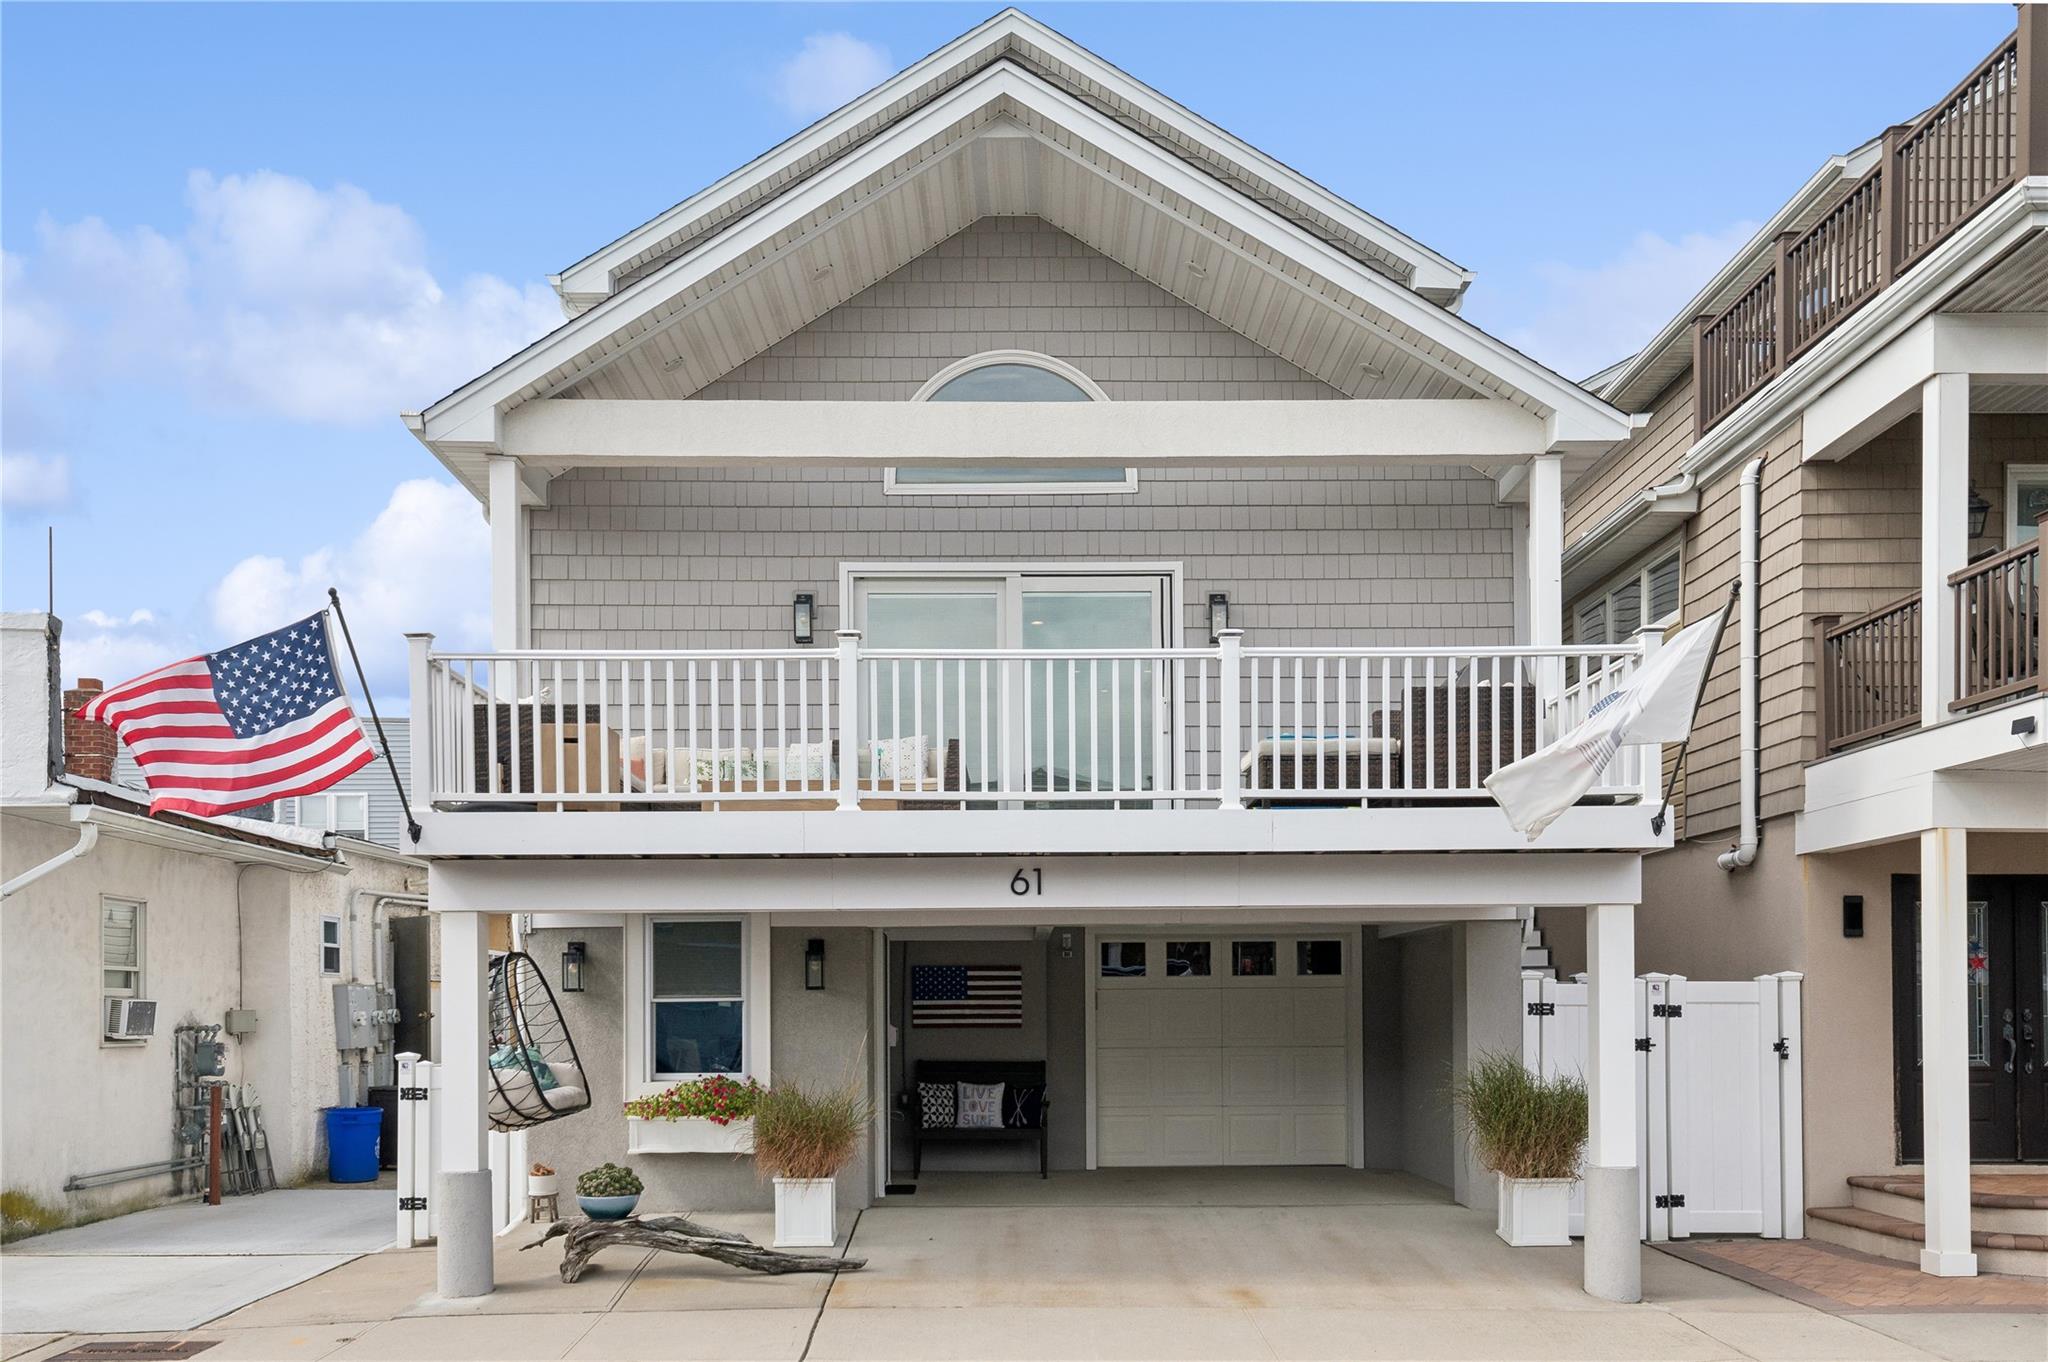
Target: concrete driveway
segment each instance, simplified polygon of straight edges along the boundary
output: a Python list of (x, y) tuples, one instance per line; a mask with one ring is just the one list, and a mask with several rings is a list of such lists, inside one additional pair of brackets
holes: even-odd
[[(1976, 1359), (2039, 1362), (2048, 1315), (2006, 1313), (1848, 1316), (1810, 1307), (1659, 1252), (1645, 1251), (1646, 1305), (1612, 1306), (1582, 1294), (1578, 1249), (1508, 1250), (1486, 1218), (1447, 1203), (1438, 1189), (1402, 1177), (1329, 1172), (1231, 1173), (988, 1178), (983, 1185), (928, 1177), (925, 1192), (863, 1213), (850, 1227), (850, 1251), (870, 1260), (866, 1271), (836, 1277), (755, 1277), (702, 1260), (631, 1250), (605, 1257), (573, 1287), (558, 1282), (559, 1249), (517, 1250), (538, 1233), (523, 1227), (499, 1244), (497, 1293), (467, 1302), (437, 1300), (431, 1249), (367, 1256), (240, 1309), (190, 1336), (219, 1341), (204, 1358), (493, 1359), (1051, 1359), (1504, 1358), (1559, 1359)], [(705, 1215), (705, 1219), (767, 1241), (768, 1215)], [(77, 1338), (20, 1352), (30, 1362), (50, 1357)]]
[(8, 1334), (115, 1333), (190, 1329), (393, 1243), (395, 1212), (391, 1189), (319, 1188), (278, 1191), (226, 1199), (218, 1208), (192, 1202), (171, 1205), (40, 1236), (9, 1246), (0, 1256), (0, 1324)]

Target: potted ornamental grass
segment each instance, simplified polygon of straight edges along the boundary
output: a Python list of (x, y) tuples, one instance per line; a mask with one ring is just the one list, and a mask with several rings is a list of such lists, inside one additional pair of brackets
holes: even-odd
[(775, 1247), (831, 1247), (835, 1241), (836, 1177), (853, 1159), (873, 1117), (872, 1109), (859, 1082), (850, 1080), (824, 1088), (789, 1082), (777, 1083), (760, 1097), (754, 1112), (753, 1151), (757, 1175), (773, 1181), (775, 1194)]
[(747, 1153), (751, 1148), (753, 1117), (765, 1090), (752, 1078), (738, 1079), (725, 1075), (708, 1075), (624, 1102), (623, 1109), (628, 1121), (628, 1153)]
[(1498, 1235), (1512, 1246), (1568, 1245), (1568, 1202), (1588, 1137), (1587, 1088), (1577, 1075), (1544, 1078), (1531, 1072), (1515, 1054), (1481, 1052), (1451, 1090), (1452, 1103), (1481, 1162), (1499, 1176)]
[(632, 1214), (644, 1189), (641, 1179), (629, 1168), (608, 1162), (580, 1175), (577, 1181), (577, 1198), (580, 1209), (592, 1220), (622, 1220)]

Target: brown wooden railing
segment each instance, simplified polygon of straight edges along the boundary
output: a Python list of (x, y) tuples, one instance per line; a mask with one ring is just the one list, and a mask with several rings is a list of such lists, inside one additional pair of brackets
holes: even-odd
[(1844, 622), (1834, 615), (1816, 619), (1819, 725), (1824, 754), (1920, 724), (1921, 606), (1918, 593)]
[(2022, 176), (2048, 174), (2048, 13), (2048, 6), (2022, 5), (2017, 30), (1925, 115), (1886, 133), (1878, 163), (1834, 208), (1804, 232), (1780, 236), (1772, 266), (1723, 312), (1694, 319), (1694, 368), (1697, 390), (1695, 439), (1706, 432)]
[(1957, 697), (1951, 704), (1952, 711), (1968, 709), (2040, 688), (2044, 645), (2040, 539), (1983, 559), (1949, 577), (1957, 614)]

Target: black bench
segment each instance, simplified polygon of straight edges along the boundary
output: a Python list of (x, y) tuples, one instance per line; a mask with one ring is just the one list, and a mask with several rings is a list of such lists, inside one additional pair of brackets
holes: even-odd
[(1049, 1094), (1041, 1099), (1038, 1125), (985, 1128), (964, 1128), (954, 1125), (926, 1128), (919, 1084), (930, 1083), (1005, 1084), (1005, 1104), (1011, 1088), (1031, 1086), (1046, 1089), (1046, 1064), (1042, 1061), (919, 1060), (914, 1067), (912, 1080), (900, 1103), (910, 1119), (913, 1148), (913, 1177), (921, 1176), (922, 1154), (926, 1143), (983, 1142), (1037, 1142), (1041, 1177), (1047, 1177), (1046, 1119), (1050, 1106)]

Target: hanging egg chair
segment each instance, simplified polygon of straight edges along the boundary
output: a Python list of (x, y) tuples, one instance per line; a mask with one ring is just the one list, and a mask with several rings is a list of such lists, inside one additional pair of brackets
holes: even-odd
[(490, 1034), (488, 1113), (492, 1128), (502, 1131), (521, 1129), (576, 1113), (590, 1106), (589, 1091), (573, 1041), (559, 1007), (539, 965), (527, 953), (516, 951), (495, 957), (490, 964), (489, 1014)]

